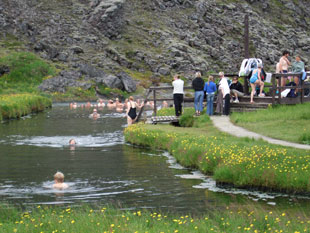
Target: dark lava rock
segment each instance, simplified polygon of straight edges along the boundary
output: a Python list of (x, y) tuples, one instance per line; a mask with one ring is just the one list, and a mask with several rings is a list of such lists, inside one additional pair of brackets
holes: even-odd
[(128, 75), (128, 74), (124, 72), (120, 72), (117, 76), (120, 78), (124, 86), (125, 91), (130, 92), (128, 93), (135, 92), (136, 90), (136, 83), (132, 78), (132, 77)]
[(8, 66), (2, 65), (0, 67), (0, 76), (4, 75), (5, 74), (10, 72), (10, 70)]

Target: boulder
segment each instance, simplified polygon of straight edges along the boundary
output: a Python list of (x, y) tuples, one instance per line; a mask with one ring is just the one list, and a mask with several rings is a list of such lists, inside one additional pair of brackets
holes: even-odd
[(102, 77), (106, 76), (105, 72), (104, 71), (93, 66), (85, 63), (84, 64), (80, 64), (76, 65), (79, 67), (80, 72), (84, 75), (86, 75), (92, 77)]
[(96, 78), (96, 83), (100, 83), (105, 85), (110, 88), (114, 88), (121, 89), (121, 91), (124, 87), (122, 81), (116, 76), (111, 74), (109, 75), (108, 75), (104, 77)]
[(128, 75), (128, 74), (124, 72), (120, 72), (117, 76), (119, 77), (122, 82), (124, 86), (125, 91), (130, 92), (128, 93), (135, 92), (136, 90), (136, 83), (132, 78), (132, 77)]
[(4, 65), (0, 65), (0, 76), (4, 75), (5, 74), (10, 72), (10, 68), (9, 67)]

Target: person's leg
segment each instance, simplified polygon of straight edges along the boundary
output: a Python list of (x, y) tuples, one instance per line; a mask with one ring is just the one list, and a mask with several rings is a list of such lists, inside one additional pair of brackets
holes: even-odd
[(263, 93), (264, 86), (264, 82), (263, 81), (259, 81), (260, 89), (260, 95), (264, 94)]
[(286, 77), (282, 77), (281, 82), (281, 86), (284, 87), (286, 86), (287, 78)]
[(199, 103), (198, 107), (199, 105), (198, 110), (200, 114), (203, 110), (203, 106), (204, 92), (202, 91), (200, 91), (199, 98)]
[(213, 106), (214, 98), (214, 94), (211, 94), (210, 97), (210, 109), (209, 114), (210, 116), (213, 115)]
[(256, 91), (256, 85), (253, 83), (249, 84), (251, 85), (251, 90), (252, 88), (251, 92), (250, 103), (254, 103), (253, 99), (255, 91)]
[(212, 95), (208, 94), (207, 95), (207, 105), (206, 114), (209, 115), (210, 115), (210, 96)]
[(173, 96), (174, 100), (175, 114), (177, 117), (178, 115), (178, 103), (177, 94), (174, 94)]
[(194, 104), (194, 106), (196, 114), (198, 114), (199, 109), (198, 105), (199, 99), (199, 92), (197, 91), (195, 91)]
[(128, 115), (127, 120), (127, 124), (128, 126), (132, 125), (132, 120)]
[(183, 98), (183, 94), (179, 94), (179, 115), (182, 115), (182, 106)]
[(227, 115), (228, 117), (230, 110), (230, 96), (231, 95), (227, 94), (225, 96), (225, 102), (224, 111), (224, 115)]

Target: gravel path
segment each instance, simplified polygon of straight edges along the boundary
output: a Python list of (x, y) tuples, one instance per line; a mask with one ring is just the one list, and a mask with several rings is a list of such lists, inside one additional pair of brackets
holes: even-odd
[(241, 127), (235, 125), (231, 122), (229, 117), (225, 116), (212, 116), (211, 119), (215, 127), (219, 129), (219, 130), (238, 137), (247, 137), (257, 139), (262, 139), (268, 142), (268, 143), (280, 145), (285, 146), (292, 147), (300, 149), (310, 150), (310, 145), (306, 145), (290, 142), (285, 141), (264, 136), (260, 134), (249, 131)]

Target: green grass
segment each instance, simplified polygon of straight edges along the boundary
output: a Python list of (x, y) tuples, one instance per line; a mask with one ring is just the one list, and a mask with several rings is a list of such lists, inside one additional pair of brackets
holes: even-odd
[(254, 232), (301, 232), (308, 231), (310, 226), (310, 221), (307, 221), (308, 213), (305, 213), (296, 211), (288, 213), (271, 210), (251, 209), (245, 207), (241, 210), (234, 206), (227, 206), (224, 210), (213, 211), (212, 214), (196, 217), (190, 215), (170, 214), (139, 210), (133, 211), (120, 210), (112, 207), (97, 207), (93, 208), (89, 206), (76, 207), (72, 208), (68, 207), (46, 207), (38, 206), (35, 208), (24, 211), (11, 206), (3, 205), (0, 208), (0, 232), (21, 232), (25, 233), (44, 232), (56, 233), (57, 232), (89, 232), (94, 233), (98, 232), (102, 233), (115, 232), (130, 232), (134, 233), (145, 232), (151, 233), (166, 232), (174, 233), (179, 232), (237, 232), (245, 231)]
[[(151, 125), (137, 124), (127, 128), (124, 133), (126, 141), (134, 144), (167, 150), (176, 158), (178, 162), (187, 167), (198, 169), (204, 173), (213, 175), (215, 180), (220, 183), (227, 183), (232, 184), (237, 187), (273, 190), (290, 193), (310, 193), (310, 151), (301, 150), (292, 148), (287, 148), (269, 144), (261, 140), (257, 141), (247, 138), (237, 138), (218, 131), (207, 118), (200, 123), (198, 128), (191, 128), (175, 127), (167, 125)], [(200, 118), (205, 119), (202, 115)]]
[(32, 93), (39, 94), (39, 90), (37, 88), (42, 82), (45, 77), (52, 76), (56, 74), (56, 69), (52, 66), (44, 61), (33, 54), (28, 52), (14, 52), (0, 58), (0, 65), (4, 65), (10, 67), (10, 72), (0, 77), (0, 94), (25, 93)]
[(274, 138), (300, 143), (306, 144), (310, 144), (310, 103), (301, 104), (292, 106), (278, 106), (273, 108), (269, 108), (265, 110), (261, 110), (256, 112), (244, 113), (233, 113), (231, 116), (231, 120), (236, 124), (243, 127), (255, 132)]
[(0, 120), (14, 118), (18, 118), (25, 115), (30, 114), (28, 113), (43, 111), (46, 107), (51, 107), (52, 103), (50, 99), (49, 98), (37, 95), (29, 94), (13, 94), (9, 95), (0, 95)]

